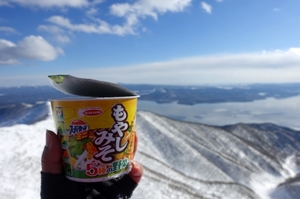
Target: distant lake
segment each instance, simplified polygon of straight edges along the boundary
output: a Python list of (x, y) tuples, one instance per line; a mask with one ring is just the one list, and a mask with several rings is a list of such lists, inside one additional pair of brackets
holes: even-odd
[(300, 96), (293, 97), (282, 99), (268, 98), (264, 100), (258, 100), (251, 102), (237, 102), (215, 103), (206, 103), (194, 105), (182, 105), (175, 102), (171, 103), (160, 104), (150, 101), (143, 101), (141, 99), (138, 103), (138, 110), (147, 110), (161, 115), (180, 120), (220, 126), (224, 125), (240, 123), (273, 123), (277, 125), (291, 128), (296, 130), (300, 130)]

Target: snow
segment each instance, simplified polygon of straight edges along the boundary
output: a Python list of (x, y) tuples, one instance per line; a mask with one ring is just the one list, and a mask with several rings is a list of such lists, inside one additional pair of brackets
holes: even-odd
[(22, 103), (21, 103), (24, 107), (29, 108), (33, 107), (33, 105), (32, 104)]
[[(140, 111), (137, 115), (137, 130), (139, 138), (139, 145), (135, 160), (142, 163), (145, 169), (144, 175), (132, 198), (137, 199), (153, 198), (168, 199), (173, 198), (190, 199), (194, 198), (235, 199), (259, 198), (264, 199), (278, 198), (293, 199), (294, 195), (289, 192), (284, 183), (288, 180), (298, 175), (300, 170), (299, 165), (300, 141), (294, 138), (298, 132), (288, 132), (289, 139), (285, 139), (286, 133), (278, 128), (274, 134), (257, 129), (252, 126), (240, 124), (226, 130), (216, 127), (198, 124), (176, 121), (147, 112)], [(45, 142), (45, 129), (54, 130), (54, 123), (50, 114), (46, 119), (31, 125), (18, 125), (0, 128), (1, 137), (3, 142), (0, 146), (0, 167), (1, 171), (0, 178), (0, 198), (21, 199), (39, 198), (40, 186), (40, 159)], [(297, 191), (300, 187), (300, 183), (297, 181), (286, 185), (292, 187)], [(294, 144), (289, 144), (291, 139)]]
[[(274, 192), (278, 185), (287, 179), (293, 177), (297, 169), (289, 165), (293, 165), (293, 160), (288, 156), (282, 158), (273, 153), (275, 150), (279, 150), (273, 143), (279, 142), (278, 137), (271, 139), (267, 136), (261, 138), (263, 147), (270, 147), (269, 151), (262, 151), (259, 145), (255, 146), (256, 139), (251, 135), (255, 136), (254, 129), (246, 128), (245, 130), (245, 126), (239, 126), (235, 133), (224, 131), (218, 128), (203, 125), (174, 121), (145, 112), (138, 113), (138, 132), (144, 132), (139, 134), (139, 139), (143, 144), (139, 144), (139, 151), (144, 151), (137, 154), (137, 159), (141, 159), (146, 168), (144, 178), (140, 186), (135, 193), (134, 198), (144, 198), (139, 196), (147, 195), (147, 190), (155, 190), (152, 194), (152, 198), (176, 198), (177, 192), (181, 192), (180, 196), (190, 198), (200, 197), (215, 198), (256, 198), (269, 199), (273, 197), (269, 195)], [(248, 138), (249, 141), (245, 142), (245, 136), (239, 132), (249, 133)], [(186, 156), (179, 155), (178, 148), (185, 152)], [(297, 147), (293, 149), (295, 153), (300, 150), (300, 146), (297, 142)], [(283, 151), (291, 149), (283, 147), (279, 149)], [(256, 134), (264, 134), (257, 130)], [(156, 187), (153, 183), (153, 178), (156, 182)], [(143, 183), (148, 186), (143, 186)]]
[(45, 141), (46, 127), (53, 130), (54, 124), (50, 117), (45, 120), (32, 125), (15, 125), (11, 127), (4, 127), (0, 128), (2, 143), (0, 147), (1, 154), (0, 159), (0, 170), (5, 172), (1, 172), (1, 181), (0, 198), (22, 198), (26, 199), (39, 198), (40, 180), (40, 156), (41, 156)]

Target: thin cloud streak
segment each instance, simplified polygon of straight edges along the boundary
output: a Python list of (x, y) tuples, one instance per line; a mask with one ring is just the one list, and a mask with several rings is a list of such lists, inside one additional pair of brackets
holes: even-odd
[(8, 34), (21, 34), (13, 28), (9, 27), (0, 26), (0, 32)]
[(56, 26), (52, 25), (39, 25), (37, 29), (38, 31), (42, 31), (50, 33), (54, 35), (55, 35), (55, 40), (61, 43), (67, 43), (71, 42), (71, 39), (67, 35), (66, 31), (65, 31), (62, 29)]
[(204, 8), (205, 12), (207, 12), (209, 14), (213, 13), (212, 12), (212, 6), (208, 4), (205, 2), (201, 2), (201, 6), (203, 10)]
[(89, 5), (90, 4), (88, 0), (0, 0), (0, 7), (1, 5), (8, 6), (12, 6), (16, 4), (24, 6), (36, 6), (44, 8), (55, 7), (84, 7)]
[[(67, 18), (60, 16), (53, 16), (49, 18), (48, 17), (47, 21), (60, 27), (73, 32), (95, 33), (98, 34), (112, 34), (121, 35), (130, 34), (134, 34), (134, 31), (133, 31), (131, 26), (128, 26), (126, 23), (124, 26), (114, 25), (113, 26), (99, 19), (98, 19), (97, 23), (83, 24), (74, 24)], [(44, 27), (46, 26), (41, 26)]]

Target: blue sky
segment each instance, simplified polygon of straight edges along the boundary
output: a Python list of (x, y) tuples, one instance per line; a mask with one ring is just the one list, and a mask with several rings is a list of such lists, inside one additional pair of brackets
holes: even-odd
[(296, 0), (202, 0), (130, 0), (126, 1), (112, 0), (0, 0), (0, 86), (41, 85), (49, 85), (47, 74), (69, 74), (80, 77), (90, 78), (113, 82), (130, 83), (164, 84), (187, 85), (265, 83), (300, 82), (300, 1)]

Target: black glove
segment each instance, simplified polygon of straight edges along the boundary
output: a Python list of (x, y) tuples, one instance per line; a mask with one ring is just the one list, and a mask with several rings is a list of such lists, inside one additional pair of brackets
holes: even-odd
[(92, 183), (84, 183), (72, 181), (68, 179), (62, 174), (50, 174), (41, 172), (41, 199), (129, 199), (137, 185), (128, 175), (124, 175), (121, 177), (107, 181)]

